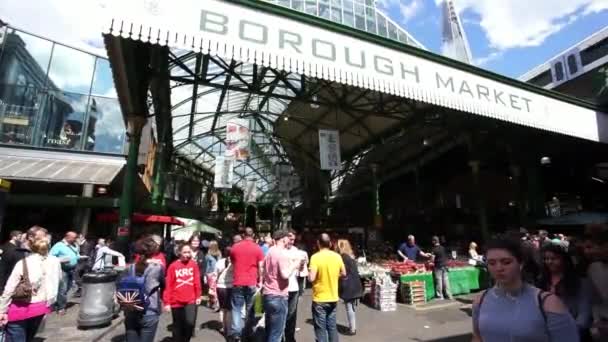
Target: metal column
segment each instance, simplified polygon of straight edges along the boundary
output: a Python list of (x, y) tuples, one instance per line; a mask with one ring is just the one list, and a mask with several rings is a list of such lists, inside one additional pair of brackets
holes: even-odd
[(138, 175), (137, 168), (139, 149), (141, 138), (142, 129), (146, 122), (144, 117), (131, 116), (127, 118), (127, 137), (129, 144), (128, 156), (127, 161), (120, 204), (120, 219), (116, 234), (117, 238), (117, 242), (122, 251), (126, 253), (131, 225), (131, 218), (134, 211), (135, 188)]

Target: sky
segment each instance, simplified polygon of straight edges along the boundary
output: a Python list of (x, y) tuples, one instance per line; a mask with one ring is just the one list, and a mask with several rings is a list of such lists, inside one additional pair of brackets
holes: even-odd
[[(608, 25), (608, 0), (454, 0), (455, 6), (460, 15), (472, 52), (475, 65), (504, 75), (516, 78), (570, 48), (592, 34)], [(437, 53), (441, 51), (441, 0), (378, 0), (378, 6), (430, 50)]]
[[(517, 77), (562, 52), (608, 24), (608, 0), (455, 0), (456, 7), (459, 11), (470, 43), (475, 65), (511, 77)], [(109, 0), (1, 0), (0, 5), (0, 18), (15, 26), (103, 56), (105, 52), (101, 39), (101, 25), (98, 14), (100, 4), (104, 4)], [(441, 53), (441, 13), (439, 5), (443, 0), (377, 0), (379, 6), (390, 16), (430, 50), (437, 53)], [(44, 15), (32, 15), (32, 13), (44, 13)]]

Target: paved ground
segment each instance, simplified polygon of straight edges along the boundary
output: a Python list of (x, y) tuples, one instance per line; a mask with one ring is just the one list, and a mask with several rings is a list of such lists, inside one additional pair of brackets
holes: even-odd
[[(380, 312), (363, 305), (359, 305), (358, 318), (358, 335), (353, 337), (341, 335), (340, 339), (347, 342), (366, 341), (382, 342), (407, 341), (446, 342), (459, 342), (470, 341), (471, 322), (470, 317), (470, 299), (462, 296), (457, 302), (434, 302), (428, 307), (416, 310), (404, 305), (399, 305), (397, 312)], [(70, 342), (74, 341), (101, 342), (124, 342), (124, 327), (121, 316), (114, 320), (111, 326), (100, 329), (82, 331), (76, 328), (77, 304), (69, 310), (67, 315), (62, 317), (54, 314), (47, 319), (45, 330), (39, 336), (39, 341), (51, 342), (55, 341)], [(202, 306), (199, 312), (198, 327), (194, 341), (217, 342), (224, 341), (223, 337), (215, 330), (219, 325), (217, 314), (211, 312)], [(300, 341), (314, 341), (313, 328), (311, 324), (310, 303), (310, 294), (305, 294), (301, 299), (299, 310), (298, 324), (299, 330), (296, 337)], [(170, 329), (171, 319), (170, 315), (166, 314), (162, 316), (157, 335), (157, 341), (170, 342)], [(340, 307), (338, 317), (339, 330), (345, 331), (347, 323), (344, 308)]]

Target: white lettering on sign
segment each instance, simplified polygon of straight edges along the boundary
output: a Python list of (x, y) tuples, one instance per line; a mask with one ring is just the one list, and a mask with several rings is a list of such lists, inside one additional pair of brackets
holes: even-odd
[(186, 276), (193, 276), (194, 272), (193, 268), (181, 268), (183, 269), (179, 269), (175, 270), (175, 274), (176, 278), (180, 278)]
[[(575, 105), (482, 73), (477, 73), (440, 62), (415, 51), (385, 46), (304, 22), (232, 2), (215, 0), (180, 0), (180, 6), (175, 6), (171, 0), (158, 0), (164, 10), (155, 14), (148, 13), (138, 1), (117, 1), (115, 8), (108, 6), (108, 23), (113, 22), (112, 34), (121, 34), (147, 42), (214, 55), (227, 60), (232, 59), (246, 63), (253, 63), (267, 67), (404, 97), (439, 106), (596, 141), (599, 140), (598, 115), (606, 115), (595, 110)], [(335, 166), (336, 159), (332, 153), (331, 167)], [(134, 33), (124, 31), (131, 26)]]

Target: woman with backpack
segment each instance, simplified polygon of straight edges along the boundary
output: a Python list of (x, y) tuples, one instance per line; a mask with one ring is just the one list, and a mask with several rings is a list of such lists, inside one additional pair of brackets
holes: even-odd
[(214, 240), (209, 243), (208, 251), (205, 260), (205, 275), (208, 287), (209, 305), (210, 308), (217, 309), (217, 286), (216, 282), (217, 278), (216, 267), (217, 262), (221, 257), (222, 255), (217, 241)]
[(498, 240), (488, 243), (486, 256), (488, 269), (495, 282), (495, 286), (483, 292), (473, 303), (473, 341), (508, 342), (524, 341), (529, 342), (579, 342), (578, 330), (575, 322), (568, 310), (557, 296), (539, 289), (523, 281), (522, 272), (524, 256), (520, 243), (516, 241), (504, 240)]
[(6, 336), (8, 341), (15, 342), (32, 342), (45, 315), (51, 312), (51, 307), (56, 301), (58, 293), (60, 280), (62, 276), (61, 264), (58, 258), (49, 255), (50, 242), (46, 239), (37, 239), (31, 242), (31, 254), (25, 258), (17, 262), (7, 282), (0, 300), (0, 326), (6, 326)]
[(158, 245), (151, 237), (146, 237), (137, 241), (135, 245), (135, 252), (140, 256), (135, 264), (129, 266), (127, 275), (120, 280), (117, 286), (117, 293), (118, 301), (125, 313), (126, 342), (154, 342), (162, 307), (160, 297), (160, 292), (164, 282), (164, 267), (159, 263), (150, 261), (158, 251)]
[(166, 279), (166, 287), (163, 298), (166, 312), (171, 312), (173, 321), (172, 336), (174, 342), (188, 342), (192, 338), (196, 324), (197, 313), (201, 300), (201, 291), (200, 274), (198, 266), (192, 259), (192, 250), (189, 244), (183, 244), (178, 247), (179, 255), (179, 259), (173, 262), (168, 269)]
[(592, 324), (592, 286), (588, 280), (580, 277), (576, 270), (575, 266), (567, 251), (563, 246), (556, 244), (551, 244), (542, 249), (543, 265), (543, 270), (540, 277), (539, 286), (542, 290), (550, 292), (559, 297), (564, 303), (575, 320), (579, 330), (581, 342), (591, 341), (591, 336), (590, 331)]

